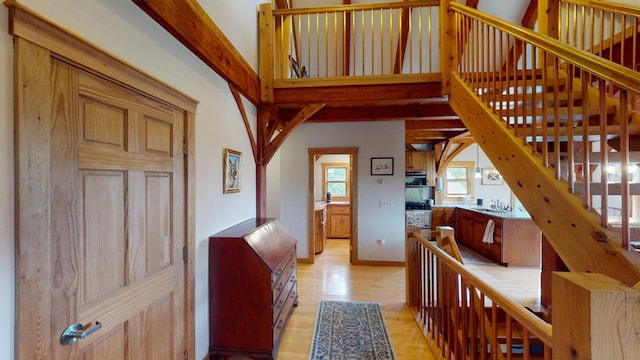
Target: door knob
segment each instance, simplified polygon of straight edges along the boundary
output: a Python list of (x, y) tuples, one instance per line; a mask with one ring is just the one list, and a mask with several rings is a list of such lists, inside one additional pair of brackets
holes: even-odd
[(96, 321), (95, 324), (85, 329), (81, 323), (76, 323), (71, 325), (65, 329), (61, 336), (60, 340), (63, 345), (69, 345), (75, 343), (79, 339), (85, 339), (100, 329), (102, 326), (101, 322)]

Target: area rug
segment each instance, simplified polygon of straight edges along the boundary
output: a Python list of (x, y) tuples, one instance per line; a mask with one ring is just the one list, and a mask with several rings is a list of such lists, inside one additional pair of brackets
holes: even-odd
[(353, 302), (331, 301), (322, 300), (319, 304), (318, 312), (310, 354), (309, 360), (392, 360), (396, 359), (389, 337), (379, 303), (365, 302)]

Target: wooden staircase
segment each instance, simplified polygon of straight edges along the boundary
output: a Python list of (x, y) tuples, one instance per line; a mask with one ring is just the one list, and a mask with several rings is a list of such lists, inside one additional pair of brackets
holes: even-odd
[[(640, 254), (629, 250), (629, 224), (623, 224), (622, 231), (614, 231), (608, 224), (607, 214), (598, 214), (592, 201), (592, 189), (597, 188), (603, 199), (601, 207), (605, 209), (610, 195), (622, 195), (623, 219), (631, 213), (626, 204), (633, 189), (624, 178), (617, 187), (593, 178), (593, 170), (607, 164), (606, 157), (610, 156), (622, 162), (623, 169), (637, 155), (630, 150), (638, 150), (635, 139), (640, 138), (640, 112), (630, 107), (626, 98), (640, 94), (639, 73), (585, 52), (571, 51), (565, 44), (518, 27), (504, 24), (465, 7), (452, 4), (460, 30), (457, 49), (464, 49), (451, 76), (450, 104), (525, 207), (560, 257), (571, 271), (602, 273), (631, 286), (640, 286)], [(480, 46), (464, 43), (470, 31), (493, 34), (494, 40)], [(509, 61), (518, 52), (528, 61)], [(514, 45), (504, 54), (502, 49), (504, 43)], [(604, 152), (597, 151), (597, 144), (603, 144)], [(576, 172), (580, 164), (586, 170)], [(606, 159), (596, 161), (591, 158)]]

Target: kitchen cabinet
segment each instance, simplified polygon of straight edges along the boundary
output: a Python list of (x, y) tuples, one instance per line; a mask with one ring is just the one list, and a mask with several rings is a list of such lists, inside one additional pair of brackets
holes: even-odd
[(350, 238), (351, 232), (351, 222), (350, 205), (349, 203), (337, 204), (330, 204), (327, 205), (328, 211), (327, 215), (328, 219), (327, 230), (327, 238)]
[(456, 227), (455, 218), (455, 208), (451, 207), (432, 207), (431, 212), (431, 229), (436, 230), (438, 226), (450, 226), (454, 228)]
[(315, 246), (314, 244), (315, 254), (318, 254), (322, 252), (324, 248), (325, 238), (325, 229), (327, 209), (326, 206), (322, 206), (319, 208), (316, 207), (314, 214), (314, 226), (315, 224), (314, 238)]
[[(504, 265), (532, 267), (540, 267), (541, 255), (541, 232), (531, 219), (514, 217), (509, 214), (490, 213), (479, 210), (456, 208), (456, 217), (455, 236), (456, 240), (481, 255), (497, 263)], [(494, 221), (493, 243), (486, 243), (482, 241), (487, 223), (490, 219)]]
[(426, 170), (425, 165), (426, 167), (426, 152), (418, 151), (405, 151), (405, 172), (425, 172)]
[(425, 151), (425, 163), (426, 181), (426, 185), (436, 187), (436, 170), (435, 151)]
[(248, 220), (209, 237), (209, 314), (210, 358), (215, 359), (235, 357), (258, 359), (274, 359), (285, 324), (298, 300), (296, 273), (296, 240), (277, 220), (261, 218)]

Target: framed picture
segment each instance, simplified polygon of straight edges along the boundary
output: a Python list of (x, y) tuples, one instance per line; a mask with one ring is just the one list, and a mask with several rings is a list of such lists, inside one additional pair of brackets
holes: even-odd
[(235, 151), (224, 147), (223, 160), (223, 194), (231, 193), (235, 193), (240, 192), (241, 174), (241, 152)]
[(377, 157), (375, 158), (371, 158), (371, 175), (394, 175), (394, 157)]
[(500, 174), (496, 169), (492, 168), (484, 168), (482, 172), (482, 184), (485, 185), (499, 185), (504, 184), (504, 180)]

